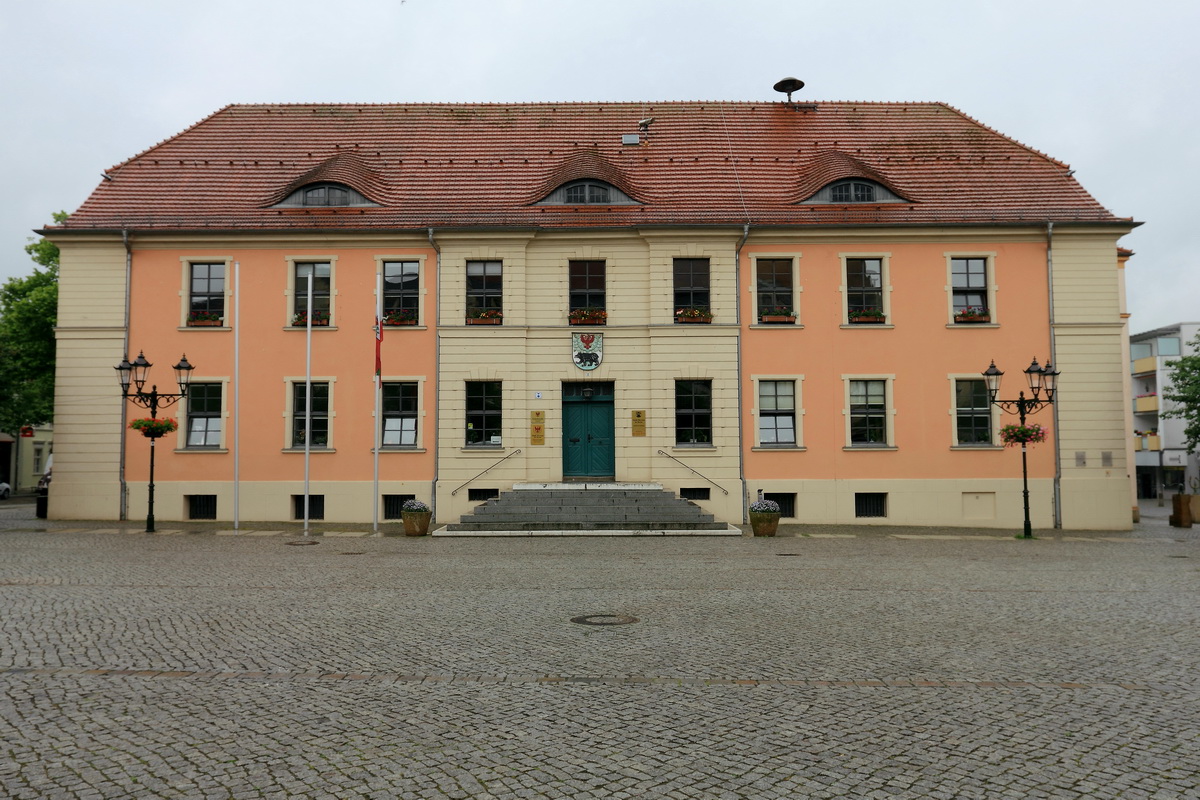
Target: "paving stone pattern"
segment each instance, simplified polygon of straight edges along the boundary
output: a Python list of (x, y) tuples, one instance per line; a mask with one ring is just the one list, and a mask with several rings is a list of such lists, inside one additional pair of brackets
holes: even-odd
[[(1166, 528), (1021, 541), (981, 532), (884, 529), (769, 539), (437, 539), (317, 537), (315, 546), (292, 547), (294, 528), (272, 536), (216, 536), (217, 527), (184, 526), (177, 535), (101, 535), (92, 526), (0, 518), (0, 796), (15, 798), (730, 798), (1200, 798), (1199, 542)], [(636, 617), (634, 625), (578, 625), (571, 617), (609, 614)]]

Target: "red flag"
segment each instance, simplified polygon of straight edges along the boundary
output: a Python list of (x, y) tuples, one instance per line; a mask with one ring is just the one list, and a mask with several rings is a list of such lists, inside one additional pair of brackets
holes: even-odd
[(381, 354), (381, 348), (383, 336), (382, 331), (382, 321), (377, 315), (375, 329), (376, 329), (375, 360), (375, 374), (377, 377), (381, 376), (382, 369)]

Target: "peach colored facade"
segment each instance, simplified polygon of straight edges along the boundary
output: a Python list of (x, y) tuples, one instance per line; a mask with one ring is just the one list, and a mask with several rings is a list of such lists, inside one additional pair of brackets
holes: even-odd
[[(45, 232), (61, 247), (53, 519), (138, 519), (147, 505), (148, 442), (126, 426), (144, 411), (119, 397), (112, 366), (144, 350), (159, 390), (175, 391), (170, 366), (185, 353), (216, 409), (203, 444), (188, 443), (188, 408), (164, 409), (182, 428), (157, 445), (155, 514), (163, 521), (193, 518), (200, 504), (219, 519), (258, 523), (296, 519), (307, 457), (296, 437), (295, 386), (305, 380), (309, 332), (294, 324), (299, 263), (329, 264), (331, 320), (311, 333), (311, 379), (328, 387), (328, 440), (307, 455), (309, 492), (322, 499), (325, 523), (368, 523), (407, 496), (432, 504), (438, 525), (469, 515), (480, 496), (520, 485), (576, 479), (659, 484), (738, 524), (759, 494), (784, 502), (789, 523), (1021, 528), (1021, 452), (1001, 446), (999, 429), (1015, 419), (977, 397), (981, 374), (993, 360), (1006, 374), (1000, 398), (1015, 399), (1032, 358), (1062, 371), (1055, 403), (1031, 416), (1050, 436), (1029, 450), (1030, 513), (1036, 529), (1125, 529), (1131, 525), (1123, 270), (1117, 243), (1136, 224), (1103, 209), (1074, 182), (1065, 166), (938, 104), (680, 105), (656, 106), (652, 131), (629, 132), (648, 116), (643, 106), (367, 106), (340, 115), (322, 107), (231, 107), (117, 168), (65, 225)], [(391, 260), (416, 263), (420, 315), (414, 325), (384, 329), (381, 380), (415, 387), (413, 440), (375, 449), (375, 319), (379, 274)], [(608, 320), (587, 331), (603, 341), (603, 360), (580, 364), (572, 355), (579, 264), (600, 270), (584, 306), (602, 305)], [(192, 266), (214, 264), (224, 275), (221, 324), (189, 326)], [(852, 320), (850, 309), (864, 300), (849, 274), (867, 260), (878, 269), (878, 321)], [(796, 312), (789, 322), (759, 320), (760, 264), (776, 270), (772, 292)], [(973, 304), (986, 307), (986, 321), (957, 319), (954, 269), (975, 268)], [(497, 324), (469, 324), (487, 291), (503, 317)], [(717, 146), (706, 137), (729, 117), (740, 135)], [(705, 308), (712, 321), (677, 321), (680, 304)], [(605, 400), (599, 412), (579, 410), (585, 384)], [(572, 444), (602, 440), (585, 462), (571, 461)], [(210, 152), (238, 154), (238, 169), (216, 168)], [(470, 277), (486, 263), (495, 273), (483, 290)]]

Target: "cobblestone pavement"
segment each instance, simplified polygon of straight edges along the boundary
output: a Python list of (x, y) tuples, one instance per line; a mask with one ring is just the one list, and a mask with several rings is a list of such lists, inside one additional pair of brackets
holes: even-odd
[(193, 524), (147, 536), (134, 525), (44, 523), (9, 505), (0, 514), (0, 797), (21, 798), (1193, 798), (1200, 797), (1200, 629), (1197, 625), (1200, 541), (1150, 519), (1130, 534), (1049, 534), (1021, 542), (995, 531), (792, 528), (777, 539), (379, 539), (351, 529), (303, 539), (291, 527), (270, 535), (220, 535), (218, 526)]

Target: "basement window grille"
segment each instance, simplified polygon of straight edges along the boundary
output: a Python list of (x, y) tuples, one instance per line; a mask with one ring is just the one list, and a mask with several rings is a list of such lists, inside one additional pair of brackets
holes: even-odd
[(795, 509), (795, 501), (796, 495), (793, 493), (768, 493), (763, 494), (764, 500), (773, 501), (779, 505), (780, 509), (781, 517), (792, 518), (796, 516)]
[(402, 507), (405, 502), (411, 500), (415, 500), (416, 496), (412, 494), (395, 494), (391, 495), (383, 495), (383, 518), (386, 520), (393, 520), (402, 519)]
[[(309, 494), (309, 520), (324, 520), (324, 495), (313, 495)], [(305, 516), (304, 511), (304, 495), (292, 495), (293, 507), (293, 518), (297, 520), (303, 520)]]
[(190, 495), (186, 496), (188, 507), (188, 519), (193, 520), (215, 520), (217, 517), (217, 495)]
[(709, 487), (682, 487), (679, 492), (681, 498), (685, 500), (694, 501), (706, 501), (710, 499), (711, 491)]
[(468, 489), (468, 502), (483, 502), (494, 498), (498, 498), (500, 493), (498, 489), (493, 488)]
[(887, 493), (855, 493), (855, 516), (860, 518), (879, 517), (887, 517)]

